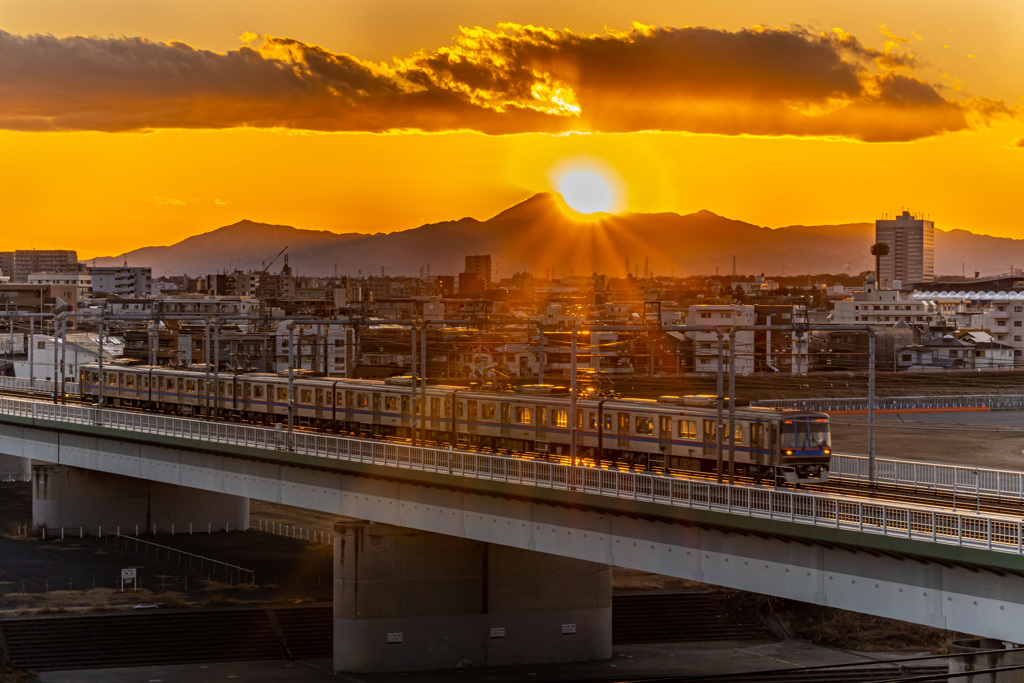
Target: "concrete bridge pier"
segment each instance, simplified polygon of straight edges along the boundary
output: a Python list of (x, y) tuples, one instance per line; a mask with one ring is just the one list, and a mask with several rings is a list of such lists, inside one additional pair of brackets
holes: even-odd
[(246, 530), (249, 525), (249, 502), (247, 498), (61, 465), (33, 464), (32, 469), (32, 514), (34, 527), (53, 529), (81, 527), (86, 534), (95, 535), (102, 526), (103, 533), (113, 533), (119, 528), (121, 534), (151, 533), (164, 534), (194, 532)]
[(422, 531), (368, 522), (348, 522), (335, 525), (334, 670), (341, 672), (384, 672), (607, 659), (611, 657), (611, 566)]

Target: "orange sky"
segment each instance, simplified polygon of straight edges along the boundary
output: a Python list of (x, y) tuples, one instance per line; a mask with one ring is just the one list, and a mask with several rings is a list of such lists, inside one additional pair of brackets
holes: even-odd
[(617, 176), (624, 210), (690, 212), (702, 209), (767, 226), (870, 221), (906, 207), (929, 215), (938, 226), (1024, 239), (1016, 198), (1024, 164), (1024, 127), (1018, 119), (1024, 93), (1024, 4), (990, 0), (972, 3), (933, 1), (834, 3), (789, 1), (677, 2), (419, 2), (387, 0), (371, 3), (235, 1), (0, 0), (0, 145), (6, 163), (0, 165), (0, 248), (74, 248), (83, 259), (178, 240), (244, 219), (340, 232), (392, 231), (465, 216), (486, 218), (557, 182), (557, 168), (593, 165)]

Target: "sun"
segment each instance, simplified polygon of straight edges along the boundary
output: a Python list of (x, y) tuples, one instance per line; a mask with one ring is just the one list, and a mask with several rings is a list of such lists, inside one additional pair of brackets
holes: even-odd
[(558, 177), (557, 184), (558, 191), (568, 206), (575, 211), (581, 214), (590, 214), (598, 212), (606, 212), (612, 209), (616, 202), (616, 193), (612, 183), (605, 175), (597, 171), (589, 169), (579, 169), (565, 172)]

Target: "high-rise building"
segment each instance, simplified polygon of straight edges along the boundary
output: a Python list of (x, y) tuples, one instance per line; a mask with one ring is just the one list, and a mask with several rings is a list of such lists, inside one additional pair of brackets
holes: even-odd
[(888, 245), (888, 253), (879, 257), (878, 289), (892, 289), (898, 281), (902, 286), (912, 282), (928, 281), (934, 279), (934, 222), (913, 215), (907, 210), (892, 220), (876, 220), (875, 242)]
[(488, 253), (483, 255), (469, 255), (465, 257), (465, 272), (471, 274), (477, 275), (482, 280), (485, 285), (489, 285), (492, 280), (492, 270), (491, 257)]
[(0, 252), (0, 270), (14, 282), (27, 282), (29, 274), (42, 272), (55, 273), (73, 273), (79, 271), (79, 265), (76, 252), (72, 250), (18, 250), (11, 252)]

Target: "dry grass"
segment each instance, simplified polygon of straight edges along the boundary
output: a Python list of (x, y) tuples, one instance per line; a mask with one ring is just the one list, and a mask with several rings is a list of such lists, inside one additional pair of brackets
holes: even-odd
[(797, 604), (788, 608), (789, 624), (797, 636), (821, 646), (866, 651), (928, 651), (934, 653), (943, 653), (950, 642), (959, 636), (952, 632), (880, 617), (872, 616), (825, 607)]
[(168, 591), (160, 594), (157, 596), (157, 600), (164, 608), (182, 608), (189, 607), (190, 604), (185, 596), (180, 593)]

